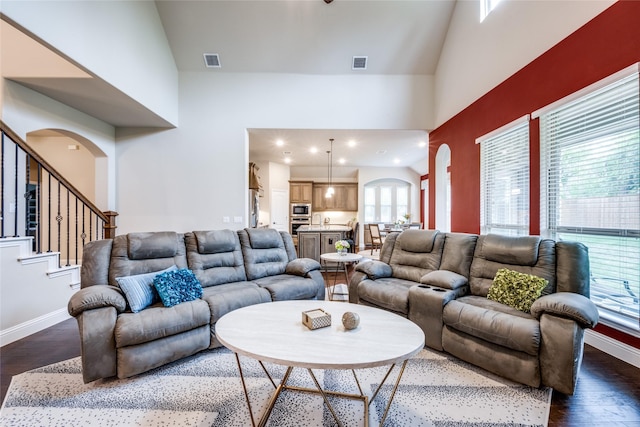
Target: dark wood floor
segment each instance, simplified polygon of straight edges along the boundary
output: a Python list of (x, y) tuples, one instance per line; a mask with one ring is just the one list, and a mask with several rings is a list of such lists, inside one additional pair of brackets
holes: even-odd
[[(585, 351), (581, 372), (576, 391), (572, 397), (553, 392), (549, 423), (549, 427), (566, 426), (611, 426), (640, 427), (640, 370), (592, 347), (587, 345)], [(31, 369), (79, 356), (80, 352), (80, 344), (77, 326), (75, 319), (69, 319), (45, 330), (0, 348), (0, 375), (1, 391), (0, 400), (4, 401), (12, 376)]]

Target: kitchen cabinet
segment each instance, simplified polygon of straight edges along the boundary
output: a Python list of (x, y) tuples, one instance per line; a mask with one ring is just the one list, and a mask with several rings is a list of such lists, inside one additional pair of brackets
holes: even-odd
[(297, 229), (298, 243), (298, 258), (310, 258), (320, 262), (320, 255), (326, 253), (332, 253), (336, 252), (335, 245), (336, 242), (345, 238), (345, 234), (351, 229), (349, 227), (337, 225), (329, 225), (325, 226), (302, 226)]
[(290, 182), (290, 203), (307, 203), (311, 204), (313, 199), (313, 182)]
[(318, 232), (306, 232), (302, 233), (298, 233), (298, 258), (307, 258), (314, 259), (319, 262), (321, 253), (320, 251), (321, 247), (321, 234)]
[(332, 211), (358, 211), (358, 187), (356, 183), (339, 183), (337, 184), (333, 184), (334, 194), (331, 198), (324, 198), (329, 185), (327, 184), (313, 184), (313, 198), (312, 207), (314, 212), (331, 210)]

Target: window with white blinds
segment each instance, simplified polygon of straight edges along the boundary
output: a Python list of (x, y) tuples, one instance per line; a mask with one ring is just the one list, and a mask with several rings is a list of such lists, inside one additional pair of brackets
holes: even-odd
[(635, 72), (609, 83), (540, 115), (541, 147), (541, 232), (554, 239), (580, 241), (588, 246), (591, 271), (591, 299), (599, 306), (602, 320), (632, 331), (639, 331), (640, 263), (640, 144), (639, 129), (640, 119), (638, 71), (636, 66)]
[(529, 235), (529, 202), (530, 172), (529, 137), (528, 116), (525, 120), (519, 119), (516, 124), (510, 125), (486, 138), (479, 138), (481, 153), (481, 215), (480, 222), (482, 234)]

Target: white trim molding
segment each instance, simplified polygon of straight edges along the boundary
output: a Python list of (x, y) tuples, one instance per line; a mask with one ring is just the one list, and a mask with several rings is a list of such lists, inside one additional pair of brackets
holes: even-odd
[(474, 143), (479, 144), (485, 141), (510, 129), (511, 128), (526, 122), (530, 122), (530, 116), (531, 115), (527, 114), (521, 117), (494, 130), (477, 138)]
[(64, 307), (55, 311), (27, 321), (4, 330), (0, 331), (0, 347), (11, 343), (45, 329), (70, 318), (71, 318), (66, 307)]
[(590, 345), (616, 358), (632, 365), (640, 369), (640, 350), (602, 334), (588, 329), (585, 333), (585, 343)]

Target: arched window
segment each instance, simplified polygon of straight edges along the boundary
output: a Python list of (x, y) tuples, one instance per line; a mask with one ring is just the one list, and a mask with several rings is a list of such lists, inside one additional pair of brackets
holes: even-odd
[(374, 181), (364, 186), (364, 221), (368, 223), (372, 222), (383, 223), (393, 223), (398, 220), (403, 219), (406, 214), (410, 212), (410, 184), (404, 181), (395, 179), (388, 179)]

